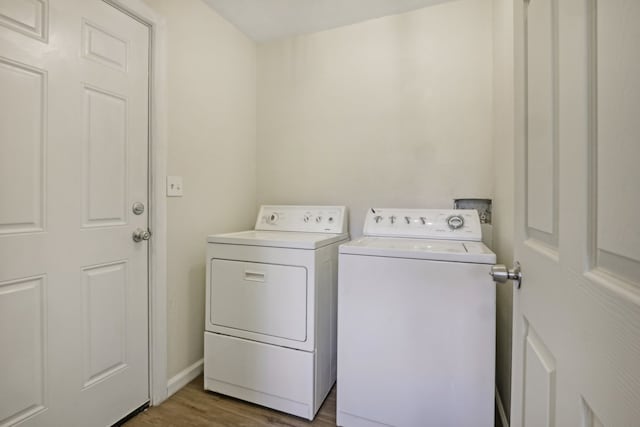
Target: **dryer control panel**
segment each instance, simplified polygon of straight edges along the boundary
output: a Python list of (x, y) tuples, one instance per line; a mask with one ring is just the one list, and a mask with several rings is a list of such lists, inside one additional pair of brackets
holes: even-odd
[(365, 236), (398, 237), (433, 239), (475, 241), (480, 241), (482, 236), (480, 221), (477, 211), (473, 209), (461, 209), (457, 210), (447, 209), (405, 209), (383, 208), (370, 208), (366, 215), (363, 233)]
[(324, 233), (341, 234), (347, 232), (348, 218), (346, 206), (304, 206), (282, 205), (263, 205), (260, 209), (255, 226), (255, 230), (269, 231), (290, 231)]

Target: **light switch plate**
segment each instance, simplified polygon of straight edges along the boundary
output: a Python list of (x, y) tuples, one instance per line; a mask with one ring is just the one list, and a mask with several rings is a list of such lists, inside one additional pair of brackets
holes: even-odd
[(167, 197), (183, 197), (183, 183), (182, 176), (167, 176)]

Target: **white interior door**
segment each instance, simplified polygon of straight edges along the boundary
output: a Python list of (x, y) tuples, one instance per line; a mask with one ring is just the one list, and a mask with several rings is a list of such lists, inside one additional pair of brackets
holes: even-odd
[(640, 2), (632, 0), (516, 0), (516, 36), (517, 128), (516, 157), (516, 234), (515, 257), (521, 261), (524, 277), (521, 289), (514, 294), (513, 378), (511, 426), (550, 426), (621, 427), (640, 426), (640, 192), (640, 48)]
[(148, 242), (133, 242), (132, 231), (148, 227), (148, 209), (140, 215), (132, 213), (132, 204), (139, 201), (148, 206), (148, 27), (100, 0), (5, 0), (0, 3), (0, 421), (0, 425), (75, 426), (108, 426), (149, 400), (148, 345)]

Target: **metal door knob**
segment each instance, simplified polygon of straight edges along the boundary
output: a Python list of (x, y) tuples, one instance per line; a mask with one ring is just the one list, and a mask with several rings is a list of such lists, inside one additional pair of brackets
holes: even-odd
[(139, 228), (133, 232), (132, 237), (134, 242), (139, 242), (145, 240), (149, 240), (151, 236), (151, 232), (148, 230), (146, 230)]
[(508, 280), (512, 280), (517, 282), (517, 288), (519, 289), (521, 285), (522, 279), (522, 275), (520, 263), (516, 260), (512, 269), (507, 269), (505, 265), (500, 264), (492, 266), (491, 269), (490, 274), (495, 282), (499, 283), (503, 283)]

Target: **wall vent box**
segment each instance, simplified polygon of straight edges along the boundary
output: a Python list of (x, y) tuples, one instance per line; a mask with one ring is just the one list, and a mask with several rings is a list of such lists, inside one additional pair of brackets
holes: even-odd
[(454, 209), (475, 209), (477, 210), (482, 224), (492, 224), (491, 217), (492, 199), (471, 198), (461, 198), (459, 199), (454, 199)]

